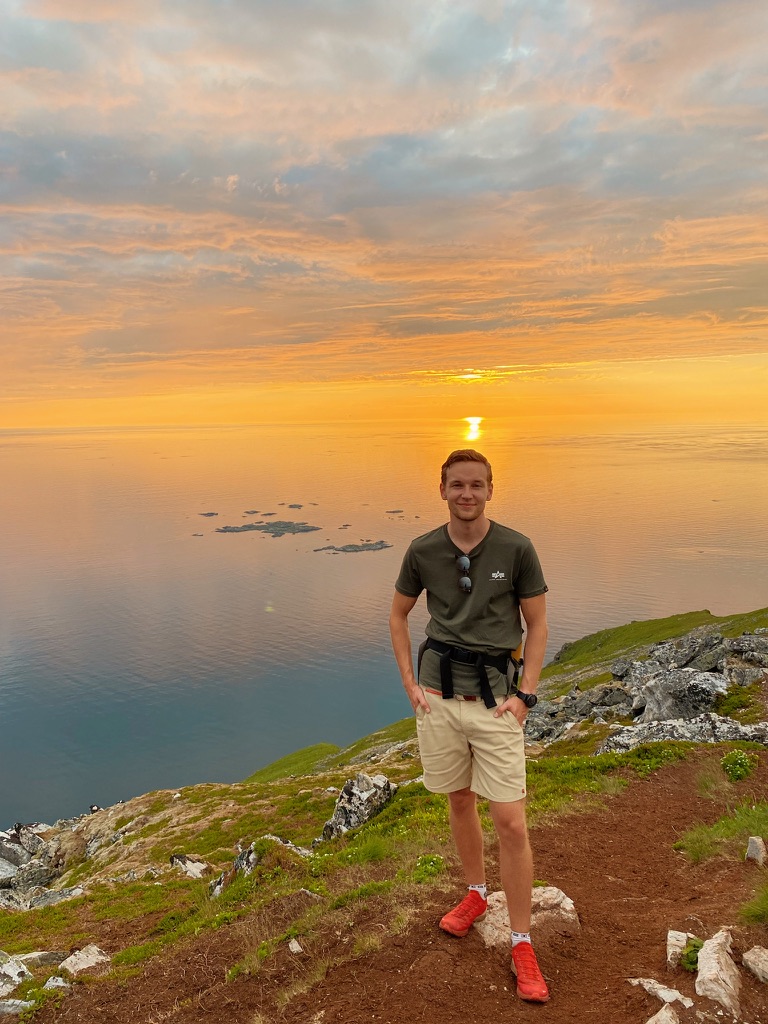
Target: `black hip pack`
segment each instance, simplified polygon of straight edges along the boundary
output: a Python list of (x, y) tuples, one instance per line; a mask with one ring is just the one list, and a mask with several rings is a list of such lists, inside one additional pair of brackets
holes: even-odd
[(454, 695), (451, 662), (474, 666), (477, 671), (481, 697), (487, 709), (495, 709), (496, 703), (487, 674), (487, 666), (493, 667), (506, 676), (510, 662), (514, 664), (513, 688), (516, 688), (519, 675), (520, 662), (506, 654), (498, 655), (484, 654), (449, 645), (429, 637), (420, 645), (418, 653), (417, 675), (419, 675), (424, 651), (428, 649), (434, 650), (439, 656), (440, 665), (441, 690), (443, 699), (452, 699)]

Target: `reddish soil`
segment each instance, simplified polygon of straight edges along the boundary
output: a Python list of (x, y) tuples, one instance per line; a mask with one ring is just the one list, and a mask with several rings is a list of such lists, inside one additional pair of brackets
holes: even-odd
[[(698, 822), (712, 823), (727, 810), (726, 796), (708, 799), (698, 794), (697, 781), (705, 767), (714, 764), (721, 751), (703, 750), (606, 799), (602, 807), (566, 815), (531, 830), (538, 877), (564, 890), (574, 901), (582, 923), (582, 936), (537, 943), (538, 957), (553, 994), (548, 1005), (522, 1004), (516, 997), (505, 950), (486, 950), (475, 931), (460, 940), (441, 934), (436, 923), (448, 904), (464, 895), (460, 887), (449, 893), (432, 886), (420, 886), (408, 930), (394, 935), (382, 926), (380, 948), (329, 970), (323, 979), (279, 1007), (275, 995), (298, 979), (310, 977), (320, 955), (333, 959), (347, 950), (354, 935), (334, 927), (302, 957), (283, 950), (259, 972), (225, 984), (226, 971), (244, 956), (244, 946), (260, 933), (258, 921), (238, 922), (146, 963), (139, 975), (119, 984), (109, 980), (77, 986), (58, 1009), (48, 1006), (35, 1019), (48, 1024), (161, 1024), (358, 1024), (372, 1020), (380, 1024), (465, 1024), (480, 1020), (516, 1019), (565, 1024), (643, 1024), (662, 1007), (660, 1001), (626, 982), (630, 977), (653, 977), (695, 999), (696, 1007), (688, 1012), (675, 1003), (681, 1021), (732, 1019), (718, 1013), (720, 1006), (695, 995), (694, 976), (679, 969), (669, 973), (664, 963), (667, 929), (690, 931), (705, 939), (723, 925), (733, 926), (735, 960), (752, 945), (768, 946), (768, 926), (738, 926), (738, 909), (768, 877), (758, 866), (720, 857), (694, 866), (671, 847), (681, 833)], [(768, 988), (742, 968), (742, 1023), (768, 1024)], [(768, 758), (762, 754), (760, 771), (737, 787), (737, 800), (748, 795), (764, 798), (768, 790)], [(375, 900), (356, 919), (356, 928), (369, 932), (376, 927)], [(284, 908), (286, 923), (298, 912), (295, 904)], [(119, 935), (112, 935), (112, 952), (120, 948)], [(696, 1009), (712, 1016), (696, 1018)]]

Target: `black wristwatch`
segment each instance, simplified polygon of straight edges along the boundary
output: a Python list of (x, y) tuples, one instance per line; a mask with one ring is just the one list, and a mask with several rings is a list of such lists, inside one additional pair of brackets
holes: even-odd
[(538, 698), (536, 694), (529, 694), (517, 689), (513, 695), (518, 697), (526, 706), (529, 709), (533, 708), (538, 702)]

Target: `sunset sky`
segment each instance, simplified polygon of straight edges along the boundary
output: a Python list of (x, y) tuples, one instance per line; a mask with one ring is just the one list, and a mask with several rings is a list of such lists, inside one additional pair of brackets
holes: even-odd
[(0, 428), (125, 424), (170, 424), (453, 415), (598, 418), (643, 422), (768, 422), (768, 5), (750, 0), (227, 0), (0, 0)]

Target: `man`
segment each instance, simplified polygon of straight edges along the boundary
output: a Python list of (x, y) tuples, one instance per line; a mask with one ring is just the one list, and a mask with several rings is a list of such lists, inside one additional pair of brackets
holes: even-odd
[[(390, 618), (392, 645), (404, 687), (415, 713), (426, 788), (448, 796), (451, 829), (468, 888), (467, 896), (439, 922), (443, 930), (460, 938), (486, 912), (487, 898), (482, 829), (476, 805), (478, 796), (487, 799), (498, 839), (501, 879), (507, 900), (512, 936), (512, 969), (517, 974), (517, 994), (527, 1001), (546, 1002), (549, 994), (530, 941), (531, 896), (533, 868), (525, 815), (525, 762), (523, 729), (528, 709), (533, 706), (547, 639), (545, 583), (537, 555), (528, 538), (487, 518), (485, 509), (494, 492), (490, 462), (475, 450), (453, 451), (442, 467), (440, 493), (448, 505), (449, 523), (414, 540), (406, 553), (396, 585)], [(419, 656), (418, 678), (414, 673), (408, 617), (423, 589), (430, 617)], [(522, 636), (521, 611), (527, 630), (522, 677), (516, 676)]]

